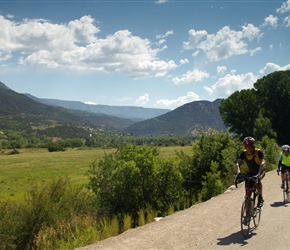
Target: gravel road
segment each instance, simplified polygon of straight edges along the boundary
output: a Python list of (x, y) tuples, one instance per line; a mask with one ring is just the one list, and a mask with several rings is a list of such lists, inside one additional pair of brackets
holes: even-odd
[(94, 250), (98, 249), (107, 250), (137, 250), (148, 249), (152, 250), (187, 249), (218, 249), (222, 248), (235, 249), (239, 248), (248, 249), (290, 249), (290, 235), (289, 230), (285, 221), (290, 221), (290, 208), (282, 202), (283, 196), (280, 187), (280, 178), (275, 171), (269, 171), (263, 180), (264, 207), (263, 205), (261, 219), (259, 227), (251, 233), (250, 237), (245, 239), (240, 232), (240, 212), (241, 206), (244, 196), (244, 183), (240, 184), (238, 188), (232, 187), (225, 193), (215, 197), (210, 200), (174, 214), (166, 217), (159, 221), (154, 222), (138, 228), (129, 230), (117, 236), (106, 239), (84, 247), (78, 248), (74, 250)]

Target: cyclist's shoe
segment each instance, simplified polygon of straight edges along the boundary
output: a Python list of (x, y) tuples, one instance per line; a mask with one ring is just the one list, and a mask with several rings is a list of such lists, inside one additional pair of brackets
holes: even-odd
[(281, 189), (284, 189), (284, 182), (282, 182), (281, 187)]
[(261, 208), (263, 206), (264, 200), (262, 196), (259, 196), (258, 201), (258, 205), (257, 206)]

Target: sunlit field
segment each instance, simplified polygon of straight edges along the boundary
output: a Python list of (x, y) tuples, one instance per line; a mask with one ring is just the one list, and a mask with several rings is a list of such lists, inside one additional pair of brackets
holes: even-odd
[[(117, 150), (115, 149), (75, 149), (68, 149), (63, 152), (50, 152), (46, 149), (19, 149), (20, 154), (9, 155), (10, 150), (6, 150), (2, 149), (0, 156), (0, 200), (13, 200), (21, 202), (24, 198), (25, 194), (35, 185), (40, 185), (53, 179), (54, 177), (56, 179), (63, 176), (67, 176), (74, 185), (83, 185), (88, 184), (88, 178), (86, 175), (90, 164), (101, 159), (105, 153), (109, 154)], [(192, 148), (191, 146), (176, 146), (174, 147), (163, 147), (159, 148), (160, 156), (162, 158), (172, 158), (176, 157), (175, 151), (183, 151), (190, 155)]]

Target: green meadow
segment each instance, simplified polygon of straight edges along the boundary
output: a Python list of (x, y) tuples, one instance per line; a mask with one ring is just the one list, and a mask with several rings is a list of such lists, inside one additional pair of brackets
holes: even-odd
[[(86, 149), (70, 148), (63, 152), (48, 152), (48, 150), (43, 148), (39, 149), (29, 148), (31, 149), (19, 149), (19, 154), (8, 154), (12, 150), (4, 149), (3, 148), (0, 154), (0, 200), (8, 200), (6, 199), (22, 202), (28, 191), (32, 189), (36, 185), (41, 185), (52, 180), (60, 177), (67, 176), (74, 185), (86, 185), (89, 181), (86, 175), (89, 168), (90, 164), (101, 159), (105, 153), (109, 154), (117, 150), (115, 149), (108, 149), (90, 148)], [(181, 150), (188, 154), (191, 154), (192, 146), (175, 146), (173, 147), (160, 147), (159, 150), (161, 158), (173, 158), (176, 156), (175, 152)]]

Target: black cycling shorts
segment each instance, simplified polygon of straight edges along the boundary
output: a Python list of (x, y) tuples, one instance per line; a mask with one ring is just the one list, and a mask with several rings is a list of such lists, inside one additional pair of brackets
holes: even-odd
[(286, 166), (282, 164), (281, 165), (281, 173), (285, 173), (285, 172), (288, 168), (289, 173), (290, 171), (290, 166)]
[[(255, 182), (256, 181), (246, 178), (245, 182), (245, 186), (248, 188), (252, 188), (254, 186)], [(259, 189), (260, 187), (261, 180), (263, 179), (266, 173), (267, 172), (263, 171), (259, 179), (257, 188)], [(252, 177), (256, 175), (257, 175), (257, 173), (253, 174), (254, 173), (247, 173), (247, 177)]]

